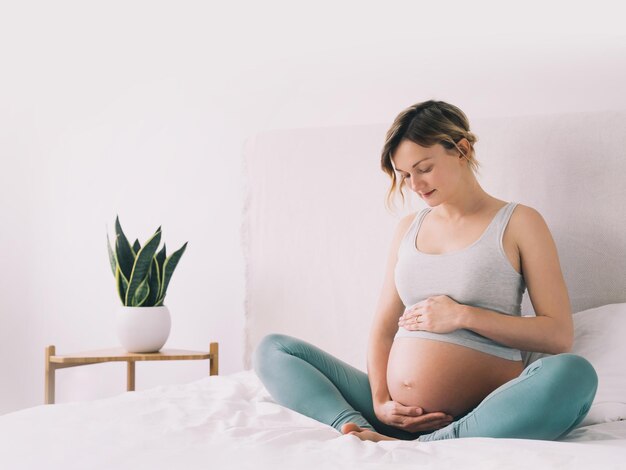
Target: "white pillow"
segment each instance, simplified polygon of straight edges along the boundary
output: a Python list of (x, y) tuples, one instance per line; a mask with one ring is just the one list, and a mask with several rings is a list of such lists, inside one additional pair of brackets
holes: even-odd
[[(614, 303), (574, 313), (573, 317), (575, 337), (571, 353), (579, 355), (587, 359), (594, 367), (598, 376), (598, 388), (592, 405), (587, 415), (579, 426), (583, 426), (626, 419), (626, 303)], [(524, 365), (528, 365), (540, 358), (550, 356), (550, 354), (531, 352), (523, 352)]]

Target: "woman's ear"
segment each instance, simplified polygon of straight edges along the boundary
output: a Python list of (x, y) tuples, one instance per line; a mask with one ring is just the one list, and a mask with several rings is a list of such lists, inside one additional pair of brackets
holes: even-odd
[(471, 146), (469, 142), (466, 138), (461, 138), (457, 143), (457, 147), (461, 150), (464, 155), (462, 155), (459, 157), (469, 156), (469, 155), (471, 151)]

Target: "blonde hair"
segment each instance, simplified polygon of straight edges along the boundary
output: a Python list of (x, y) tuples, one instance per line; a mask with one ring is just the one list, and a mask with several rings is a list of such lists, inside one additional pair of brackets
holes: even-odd
[[(397, 185), (397, 177), (392, 164), (392, 155), (404, 138), (424, 147), (431, 147), (439, 143), (447, 150), (457, 149), (467, 161), (469, 167), (474, 174), (478, 173), (480, 164), (475, 157), (474, 145), (478, 140), (477, 136), (470, 131), (469, 120), (463, 111), (454, 105), (441, 101), (428, 100), (411, 106), (402, 111), (395, 119), (387, 133), (381, 156), (381, 169), (390, 176), (392, 184), (387, 193), (385, 204), (388, 209), (397, 189), (400, 194), (404, 205), (405, 200), (402, 189), (405, 185), (404, 179)], [(463, 138), (467, 139), (471, 148), (470, 155), (464, 155), (456, 143)]]

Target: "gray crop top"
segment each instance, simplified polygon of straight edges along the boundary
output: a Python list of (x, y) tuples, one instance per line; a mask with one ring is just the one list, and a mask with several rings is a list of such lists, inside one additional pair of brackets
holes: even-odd
[[(502, 239), (505, 228), (517, 203), (509, 202), (500, 209), (480, 238), (469, 246), (463, 249), (441, 254), (429, 254), (418, 251), (416, 247), (416, 238), (423, 219), (432, 208), (426, 208), (418, 213), (400, 243), (397, 263), (395, 267), (395, 281), (398, 294), (407, 308), (431, 296), (446, 295), (458, 303), (492, 310), (507, 315), (521, 316), (521, 302), (526, 286), (523, 276), (517, 272), (509, 262), (502, 245)], [(395, 337), (416, 337), (454, 343), (507, 359), (517, 361), (522, 360), (521, 351), (507, 346), (467, 329), (460, 329), (446, 334), (423, 331), (410, 331), (400, 326)]]

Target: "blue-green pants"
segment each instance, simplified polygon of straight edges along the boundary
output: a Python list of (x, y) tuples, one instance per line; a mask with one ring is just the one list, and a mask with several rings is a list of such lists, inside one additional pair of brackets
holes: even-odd
[(519, 376), (495, 389), (475, 408), (441, 429), (413, 433), (385, 424), (378, 420), (374, 412), (370, 385), (367, 374), (303, 340), (283, 334), (269, 334), (262, 339), (255, 350), (252, 358), (254, 370), (276, 403), (340, 430), (343, 423), (354, 422), (360, 426), (397, 439), (425, 441), (469, 437), (485, 437), (557, 440), (572, 431), (586, 416), (596, 394), (598, 379), (595, 369), (586, 359), (578, 355), (565, 353), (541, 358), (528, 365)]

